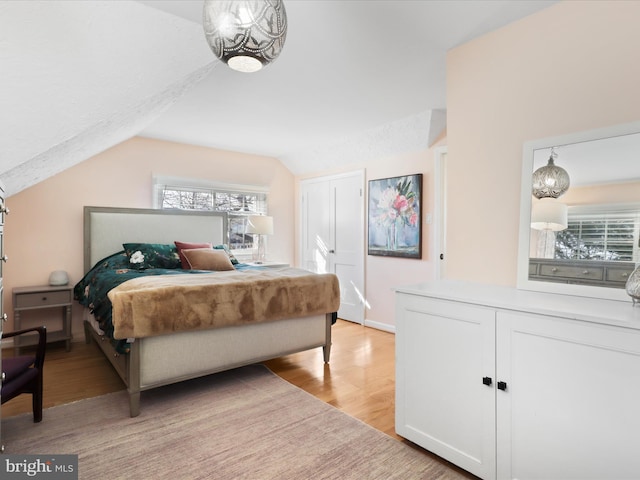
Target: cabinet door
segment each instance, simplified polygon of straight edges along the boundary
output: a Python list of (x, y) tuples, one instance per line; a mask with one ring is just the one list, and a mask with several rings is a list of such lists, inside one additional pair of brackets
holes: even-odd
[[(396, 430), (398, 434), (482, 478), (495, 478), (495, 312), (490, 309), (398, 293), (396, 317)], [(483, 384), (484, 377), (491, 380), (491, 385)]]
[(501, 312), (497, 314), (497, 363), (498, 379), (507, 382), (507, 390), (497, 392), (497, 422), (498, 478), (505, 479), (543, 478), (548, 479), (618, 479), (637, 478), (640, 473), (640, 456), (637, 450), (637, 436), (640, 429), (640, 331), (543, 316)]

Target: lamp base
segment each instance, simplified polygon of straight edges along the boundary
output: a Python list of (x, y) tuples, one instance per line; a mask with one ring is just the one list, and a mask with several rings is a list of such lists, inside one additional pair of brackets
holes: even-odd
[(265, 263), (266, 259), (264, 235), (259, 234), (257, 240), (257, 248), (252, 257), (254, 263), (259, 264)]

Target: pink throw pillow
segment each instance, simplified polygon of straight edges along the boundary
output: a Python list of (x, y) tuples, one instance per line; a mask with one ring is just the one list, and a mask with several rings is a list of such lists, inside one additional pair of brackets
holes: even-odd
[(191, 243), (187, 242), (173, 241), (178, 251), (178, 254), (180, 259), (181, 265), (183, 269), (190, 269), (189, 264), (182, 252), (182, 250), (188, 249), (211, 248), (213, 247), (212, 243)]

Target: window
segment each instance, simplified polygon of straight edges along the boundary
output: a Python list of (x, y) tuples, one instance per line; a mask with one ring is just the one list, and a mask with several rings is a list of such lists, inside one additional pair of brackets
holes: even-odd
[(568, 228), (556, 234), (554, 259), (567, 259), (619, 261), (634, 262), (638, 257), (638, 227), (640, 223), (640, 211), (624, 211), (600, 213), (578, 213), (572, 214), (570, 210), (568, 221)]
[(249, 214), (267, 214), (267, 191), (261, 187), (224, 184), (208, 184), (199, 180), (179, 179), (156, 177), (154, 181), (154, 203), (156, 208), (169, 209), (200, 210), (209, 210), (227, 212), (229, 222), (229, 244), (230, 248), (240, 254), (254, 247), (254, 240), (253, 235), (245, 233), (246, 222)]

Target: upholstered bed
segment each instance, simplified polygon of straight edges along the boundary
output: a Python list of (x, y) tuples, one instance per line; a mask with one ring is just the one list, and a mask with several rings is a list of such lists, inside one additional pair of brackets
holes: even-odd
[[(87, 343), (93, 338), (103, 351), (126, 385), (129, 395), (130, 416), (137, 416), (140, 411), (140, 392), (160, 386), (214, 373), (317, 347), (323, 348), (325, 362), (329, 362), (331, 342), (331, 326), (339, 305), (339, 290), (336, 278), (323, 278), (299, 269), (254, 269), (237, 265), (231, 271), (213, 272), (165, 272), (161, 270), (148, 276), (127, 268), (116, 270), (132, 278), (108, 291), (113, 329), (100, 329), (93, 317), (93, 308), (84, 308), (84, 323)], [(227, 214), (212, 212), (196, 212), (98, 207), (84, 207), (84, 265), (87, 276), (101, 264), (121, 261), (123, 245), (133, 243), (172, 244), (176, 241), (197, 243), (226, 244)], [(192, 275), (168, 275), (164, 273), (196, 273)], [(112, 339), (105, 331), (114, 332)]]

